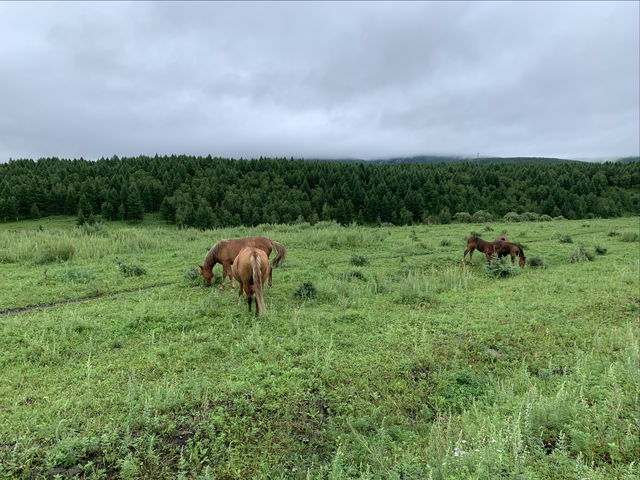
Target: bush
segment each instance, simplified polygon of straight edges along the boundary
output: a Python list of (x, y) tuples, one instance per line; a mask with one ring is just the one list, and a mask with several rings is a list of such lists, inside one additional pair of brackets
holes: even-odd
[(307, 281), (302, 284), (294, 293), (295, 297), (303, 299), (309, 299), (315, 297), (317, 293), (317, 289), (311, 281)]
[(183, 278), (188, 285), (194, 286), (200, 284), (203, 279), (199, 270), (195, 267), (193, 267), (184, 272)]
[(564, 235), (559, 237), (559, 242), (562, 243), (573, 243), (573, 240), (571, 236), (569, 235)]
[(483, 270), (487, 273), (493, 276), (502, 277), (500, 278), (515, 276), (519, 274), (521, 270), (516, 264), (512, 264), (507, 262), (506, 258), (501, 258), (503, 259), (496, 260), (483, 267)]
[(518, 221), (539, 221), (540, 219), (540, 215), (534, 212), (524, 212), (519, 216), (520, 220)]
[(546, 214), (544, 214), (540, 216), (539, 221), (547, 222), (548, 221), (552, 221), (552, 217)]
[(65, 280), (69, 281), (73, 283), (80, 283), (84, 284), (88, 283), (94, 279), (95, 277), (91, 270), (87, 270), (71, 269), (73, 270), (68, 270), (60, 274), (60, 277)]
[(484, 229), (486, 232), (490, 232), (494, 231), (493, 227), (490, 225), (486, 225), (484, 228)]
[(449, 246), (451, 243), (449, 239), (443, 239), (442, 241), (441, 239), (440, 245), (443, 246)]
[(599, 245), (595, 245), (595, 253), (599, 255), (603, 255), (606, 254), (607, 250), (608, 249)]
[(491, 222), (493, 219), (493, 215), (489, 212), (484, 210), (480, 210), (480, 211), (475, 212), (472, 217), (472, 221), (476, 223), (482, 223)]
[(130, 265), (124, 264), (121, 260), (116, 260), (116, 262), (119, 266), (120, 271), (123, 275), (128, 277), (145, 275), (147, 273), (145, 268), (141, 266), (132, 264)]
[(457, 212), (453, 217), (455, 222), (462, 223), (469, 223), (471, 220), (471, 216), (469, 213), (465, 212)]
[(527, 260), (527, 265), (528, 263), (529, 267), (536, 268), (543, 268), (543, 269), (547, 268), (547, 265), (545, 260), (541, 257), (537, 256), (532, 256), (534, 257), (529, 257)]
[(511, 222), (511, 223), (520, 221), (520, 217), (518, 213), (511, 211), (504, 215), (503, 220), (505, 222)]
[(67, 261), (74, 257), (75, 251), (74, 245), (69, 242), (61, 241), (53, 243), (47, 243), (42, 246), (34, 261), (35, 264), (43, 264), (52, 263), (58, 261)]
[(369, 262), (366, 258), (360, 255), (355, 254), (350, 258), (349, 262), (351, 265), (358, 266), (363, 266), (368, 264)]
[(634, 242), (638, 241), (639, 237), (638, 233), (634, 232), (624, 232), (621, 237), (621, 240), (625, 242)]
[(553, 217), (553, 220), (566, 220), (566, 218), (564, 216), (560, 215), (561, 216), (557, 216)]
[(588, 251), (587, 251), (585, 247), (581, 245), (571, 256), (571, 262), (574, 263), (586, 261), (592, 261), (594, 257), (594, 254)]
[(609, 231), (607, 234), (607, 236), (612, 237), (621, 235), (619, 234), (621, 233), (614, 231)]

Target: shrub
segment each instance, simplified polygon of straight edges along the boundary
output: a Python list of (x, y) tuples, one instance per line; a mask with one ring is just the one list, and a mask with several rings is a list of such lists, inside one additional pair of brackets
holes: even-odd
[(349, 272), (345, 272), (341, 277), (344, 281), (350, 281), (359, 280), (363, 281), (367, 280), (367, 279), (364, 273), (359, 270), (353, 270)]
[(518, 217), (520, 217), (520, 221), (539, 221), (540, 219), (540, 215), (534, 212), (524, 212)]
[(553, 217), (553, 220), (566, 220), (566, 218), (564, 216), (560, 215), (561, 216), (557, 216)]
[(619, 234), (621, 233), (614, 231), (609, 231), (607, 234), (607, 236), (612, 237), (621, 235)]
[(504, 278), (505, 277), (515, 276), (519, 274), (521, 270), (516, 264), (512, 264), (508, 262), (505, 258), (501, 258), (503, 259), (496, 260), (483, 267), (483, 270), (490, 275)]
[(601, 246), (596, 244), (595, 247), (595, 253), (599, 255), (603, 255), (606, 254), (607, 250), (607, 248)]
[(183, 278), (188, 285), (194, 286), (200, 283), (203, 278), (200, 273), (200, 271), (196, 267), (192, 267), (183, 273)]
[(486, 225), (484, 228), (484, 229), (486, 232), (490, 232), (494, 230), (492, 226), (490, 225)]
[(586, 261), (592, 261), (594, 257), (594, 254), (588, 251), (585, 247), (581, 245), (571, 256), (571, 262), (574, 263)]
[(532, 256), (527, 259), (527, 263), (529, 267), (536, 268), (547, 268), (547, 266), (546, 262), (542, 257), (536, 256)]
[(518, 222), (520, 221), (520, 217), (518, 213), (511, 211), (504, 215), (503, 220), (505, 222)]
[(146, 269), (141, 266), (132, 264), (130, 265), (124, 264), (121, 260), (116, 260), (116, 262), (119, 266), (120, 271), (123, 275), (128, 277), (146, 275)]
[(68, 270), (60, 274), (60, 277), (65, 280), (69, 281), (73, 283), (81, 283), (85, 284), (96, 278), (91, 270), (87, 270), (71, 269), (73, 270)]
[(69, 242), (63, 241), (59, 241), (54, 243), (47, 243), (43, 245), (35, 258), (34, 263), (37, 264), (43, 264), (52, 263), (58, 261), (67, 261), (74, 257), (75, 251), (74, 245)]
[(369, 263), (368, 259), (360, 255), (355, 254), (350, 258), (349, 262), (351, 265), (358, 266), (363, 266), (368, 264)]
[(443, 246), (449, 246), (451, 243), (449, 239), (443, 239), (442, 241), (441, 239), (440, 245)]
[(491, 403), (494, 395), (495, 389), (493, 384), (489, 377), (478, 373), (467, 371), (458, 371), (448, 374), (446, 378), (441, 381), (437, 392), (438, 400), (439, 410), (444, 411), (451, 409), (456, 412), (460, 412), (470, 409), (473, 403), (477, 401), (485, 403)]
[(311, 281), (307, 281), (302, 284), (294, 293), (294, 297), (305, 299), (309, 299), (315, 297), (317, 293), (317, 289)]
[(491, 222), (493, 219), (493, 215), (489, 212), (484, 210), (480, 210), (480, 211), (475, 212), (472, 217), (472, 221), (478, 223), (482, 223)]
[(634, 242), (638, 241), (639, 237), (638, 233), (634, 232), (624, 232), (623, 234), (622, 232), (621, 240), (625, 242)]
[(564, 235), (559, 237), (559, 242), (562, 243), (573, 243), (573, 240), (571, 236), (569, 235)]
[(539, 221), (548, 222), (548, 221), (552, 221), (552, 217), (546, 214), (544, 214), (540, 216)]
[(459, 223), (469, 223), (471, 220), (471, 216), (469, 213), (465, 212), (457, 212), (453, 217), (454, 221), (455, 221)]

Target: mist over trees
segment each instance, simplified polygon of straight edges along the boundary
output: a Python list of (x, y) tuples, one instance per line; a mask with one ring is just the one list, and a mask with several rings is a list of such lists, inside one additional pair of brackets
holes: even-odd
[(377, 224), (384, 222), (400, 225), (422, 222), (543, 220), (561, 216), (570, 219), (637, 215), (640, 207), (640, 171), (638, 162), (594, 163), (571, 162), (455, 163), (372, 164), (364, 162), (336, 162), (275, 159), (240, 160), (173, 155), (167, 156), (101, 159), (97, 161), (45, 158), (38, 160), (16, 160), (0, 165), (0, 222), (54, 215), (77, 215), (80, 223), (99, 216), (107, 220), (141, 220), (146, 212), (158, 212), (168, 223), (203, 228), (269, 223), (316, 222), (322, 220), (350, 223)]

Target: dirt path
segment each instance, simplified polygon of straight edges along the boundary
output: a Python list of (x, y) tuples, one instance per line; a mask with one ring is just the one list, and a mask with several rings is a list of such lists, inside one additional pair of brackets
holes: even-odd
[(0, 317), (5, 316), (9, 316), (35, 310), (44, 309), (70, 304), (85, 302), (113, 296), (158, 288), (176, 284), (176, 282), (172, 282), (170, 283), (165, 283), (132, 289), (98, 295), (87, 297), (72, 299), (46, 304), (34, 305), (1, 311), (0, 312)]

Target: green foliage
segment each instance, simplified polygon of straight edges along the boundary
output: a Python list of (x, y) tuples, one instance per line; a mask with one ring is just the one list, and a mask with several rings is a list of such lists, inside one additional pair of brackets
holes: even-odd
[(488, 264), (483, 266), (483, 271), (492, 276), (501, 277), (512, 277), (521, 274), (521, 268), (517, 264), (513, 264), (506, 260), (506, 257), (502, 257), (504, 258), (494, 260)]
[(303, 282), (295, 291), (294, 294), (295, 297), (303, 299), (311, 299), (317, 295), (317, 290), (315, 286), (312, 281)]
[(445, 238), (441, 240), (440, 245), (441, 246), (445, 247), (450, 245), (451, 243), (451, 241), (450, 240)]
[(532, 268), (540, 268), (545, 269), (548, 267), (546, 262), (544, 258), (537, 256), (529, 256), (531, 257), (527, 257), (527, 265)]
[(118, 264), (120, 272), (126, 277), (139, 276), (145, 275), (147, 272), (145, 268), (139, 265), (133, 264), (126, 264), (120, 260), (116, 260), (117, 265)]
[(599, 255), (603, 255), (606, 254), (607, 250), (608, 249), (600, 245), (596, 244), (595, 247), (595, 253)]
[(466, 370), (450, 372), (443, 380), (437, 391), (437, 398), (439, 409), (444, 411), (451, 410), (457, 413), (470, 409), (475, 402), (482, 402), (487, 404), (491, 404), (493, 400), (494, 388), (493, 384), (489, 378), (483, 375)]
[(482, 223), (491, 222), (493, 219), (493, 215), (487, 211), (485, 210), (480, 210), (476, 212), (475, 212), (471, 218), (471, 221), (477, 223)]
[(51, 241), (39, 246), (39, 248), (34, 259), (34, 263), (38, 265), (46, 264), (61, 261), (69, 261), (74, 257), (75, 251), (75, 246), (70, 242), (62, 240)]
[(635, 242), (639, 241), (640, 235), (636, 232), (623, 232), (621, 236), (621, 241), (626, 242)]
[(198, 285), (203, 284), (203, 278), (198, 268), (192, 267), (184, 272), (183, 277), (184, 281), (189, 285), (194, 286)]
[(68, 269), (70, 270), (65, 270), (60, 274), (60, 278), (66, 281), (77, 283), (85, 284), (90, 282), (94, 280), (95, 276), (92, 270), (76, 269)]
[(356, 254), (352, 255), (349, 261), (350, 264), (354, 266), (363, 266), (368, 265), (369, 261), (366, 257), (359, 255)]
[(574, 263), (588, 261), (592, 261), (594, 258), (594, 254), (589, 251), (581, 244), (574, 252), (571, 256), (571, 262)]
[(559, 238), (559, 242), (562, 243), (573, 243), (573, 238), (569, 235), (561, 235)]
[(619, 232), (612, 230), (607, 233), (608, 238), (609, 237), (613, 237), (621, 235), (620, 234)]

